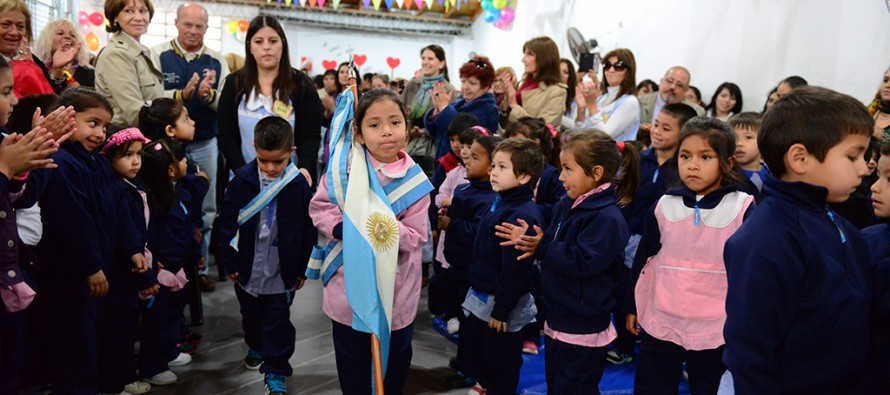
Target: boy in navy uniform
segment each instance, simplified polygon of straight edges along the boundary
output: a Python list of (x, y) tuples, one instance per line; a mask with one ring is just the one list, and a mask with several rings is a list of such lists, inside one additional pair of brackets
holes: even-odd
[(773, 175), (764, 178), (764, 201), (738, 231), (727, 241), (724, 256), (728, 276), (727, 319), (724, 329), (726, 347), (723, 359), (732, 377), (736, 394), (828, 394), (865, 393), (862, 375), (868, 362), (871, 261), (868, 248), (861, 234), (852, 224), (827, 209), (827, 203), (845, 202), (868, 172), (863, 156), (873, 130), (873, 121), (863, 105), (851, 97), (818, 87), (803, 87), (779, 100), (764, 117), (757, 141), (764, 160)]
[(304, 285), (304, 274), (311, 251), (317, 240), (317, 232), (309, 216), (308, 209), (312, 194), (308, 182), (290, 160), (295, 150), (293, 132), (288, 122), (276, 115), (259, 120), (255, 130), (254, 141), (257, 157), (238, 171), (227, 187), (221, 211), (219, 225), (220, 238), (219, 253), (220, 263), (226, 265), (231, 280), (237, 282), (235, 289), (240, 304), (246, 343), (250, 350), (244, 364), (250, 370), (258, 369), (265, 374), (266, 394), (286, 394), (284, 378), (293, 374), (288, 361), (295, 349), (295, 330), (290, 321), (290, 308), (294, 293)]

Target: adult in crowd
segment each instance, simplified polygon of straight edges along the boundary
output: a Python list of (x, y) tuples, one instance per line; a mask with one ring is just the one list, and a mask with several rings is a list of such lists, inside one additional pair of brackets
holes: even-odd
[[(509, 122), (508, 118), (509, 112), (509, 104), (506, 98), (506, 84), (504, 81), (508, 80), (512, 81), (518, 81), (517, 75), (513, 68), (509, 66), (497, 68), (495, 72), (496, 77), (492, 85), (492, 92), (495, 96), (496, 103), (501, 114), (499, 123), (501, 127), (499, 131), (504, 130)], [(513, 90), (518, 89), (518, 85), (514, 82), (513, 85)]]
[[(341, 87), (348, 86), (349, 74), (348, 70), (349, 62), (342, 62), (337, 69), (337, 74), (339, 83)], [(362, 76), (360, 74), (357, 66), (354, 66), (356, 70), (356, 83), (358, 87), (361, 87), (363, 82)]]
[(691, 74), (687, 69), (681, 66), (676, 66), (669, 68), (660, 81), (659, 89), (658, 91), (639, 98), (642, 110), (640, 129), (641, 128), (649, 131), (662, 107), (667, 104), (679, 103), (683, 103), (691, 106), (699, 116), (705, 115), (705, 110), (700, 106), (686, 99), (686, 92), (689, 88), (691, 80)]
[(687, 100), (698, 105), (702, 107), (706, 107), (706, 105), (703, 101), (701, 91), (696, 87), (690, 85), (686, 92), (685, 96)]
[(200, 273), (199, 284), (203, 291), (212, 291), (215, 287), (214, 282), (207, 277), (209, 260), (209, 247), (212, 225), (217, 213), (216, 185), (218, 177), (218, 162), (219, 158), (217, 112), (219, 82), (228, 76), (229, 70), (224, 58), (217, 52), (205, 46), (203, 41), (209, 22), (208, 12), (198, 3), (185, 3), (177, 7), (174, 23), (178, 33), (177, 37), (153, 49), (164, 77), (165, 96), (173, 98), (182, 103), (187, 108), (189, 117), (195, 122), (195, 130), (194, 139), (185, 146), (187, 158), (198, 166), (200, 170), (210, 175), (210, 185), (202, 204), (202, 232), (201, 253), (205, 263)]
[(382, 74), (376, 74), (372, 79), (372, 89), (390, 89), (390, 79), (388, 75)]
[(525, 69), (523, 80), (518, 89), (514, 89), (515, 81), (511, 79), (505, 80), (506, 98), (509, 108), (508, 119), (512, 122), (526, 116), (543, 119), (551, 125), (559, 125), (565, 110), (565, 104), (567, 95), (566, 86), (560, 82), (559, 63), (559, 52), (555, 42), (550, 37), (538, 37), (526, 42), (523, 46), (523, 55), (522, 59)]
[(19, 97), (31, 94), (42, 94), (59, 93), (53, 89), (46, 67), (40, 59), (32, 56), (29, 44), (32, 38), (31, 17), (29, 10), (25, 2), (21, 0), (1, 0), (0, 6), (0, 54), (8, 61), (13, 73), (14, 83), (14, 93)]
[(95, 71), (89, 63), (90, 56), (83, 38), (74, 22), (66, 19), (56, 19), (47, 23), (39, 35), (34, 47), (34, 55), (44, 63), (48, 70), (51, 84), (55, 92), (60, 92), (69, 87), (95, 87)]
[[(402, 95), (402, 100), (409, 112), (408, 121), (411, 125), (409, 143), (406, 152), (413, 157), (426, 157), (438, 160), (435, 138), (424, 129), (424, 116), (433, 104), (432, 97), (432, 92), (434, 84), (441, 82), (445, 91), (450, 92), (455, 89), (450, 83), (444, 48), (433, 44), (422, 48), (420, 52), (421, 60), (421, 75), (413, 78), (407, 83)], [(427, 159), (418, 163), (428, 163)]]
[[(330, 126), (335, 108), (336, 97), (343, 91), (343, 85), (341, 85), (338, 76), (338, 72), (334, 70), (326, 70), (323, 76), (323, 88), (320, 92), (319, 95), (323, 109), (322, 134), (323, 147), (320, 153), (319, 164), (319, 170), (323, 171), (327, 164), (328, 160), (330, 145), (330, 134), (328, 130)], [(319, 179), (321, 174), (318, 174)]]
[(580, 128), (594, 128), (604, 131), (617, 141), (635, 140), (640, 123), (641, 112), (639, 100), (635, 95), (636, 84), (635, 75), (636, 67), (634, 54), (627, 48), (616, 48), (605, 55), (603, 65), (603, 78), (601, 82), (594, 81), (583, 81), (576, 86), (575, 100), (576, 106), (575, 127)]
[(743, 100), (741, 90), (736, 84), (729, 82), (724, 82), (717, 88), (712, 96), (711, 101), (706, 108), (708, 116), (718, 119), (725, 122), (733, 115), (742, 112)]
[(648, 94), (653, 92), (657, 92), (659, 87), (655, 82), (649, 79), (641, 81), (637, 86), (637, 91), (636, 95), (639, 97), (644, 96)]
[(112, 121), (123, 126), (134, 127), (138, 126), (138, 115), (143, 106), (152, 100), (164, 96), (163, 76), (158, 65), (153, 61), (149, 49), (140, 43), (141, 36), (147, 32), (148, 26), (155, 11), (150, 0), (106, 0), (105, 5), (105, 16), (111, 23), (106, 29), (111, 35), (108, 44), (100, 54), (96, 63), (96, 89), (111, 101), (114, 111)]
[(796, 76), (790, 76), (781, 81), (776, 88), (777, 100), (789, 94), (793, 90), (800, 87), (807, 86), (808, 82), (803, 78), (795, 75)]
[(769, 108), (778, 100), (777, 87), (773, 87), (769, 93), (767, 99), (767, 100), (764, 104), (762, 111), (764, 114), (767, 110)]
[(573, 64), (569, 59), (563, 58), (560, 61), (560, 82), (567, 86), (567, 96), (565, 106), (565, 110), (562, 122), (564, 128), (574, 128), (574, 123), (571, 117), (573, 105), (575, 100), (575, 88), (579, 81)]
[(364, 93), (371, 90), (372, 88), (372, 80), (375, 75), (374, 73), (366, 73), (361, 77), (360, 92)]
[(884, 74), (877, 93), (874, 100), (870, 104), (868, 108), (870, 113), (874, 117), (875, 123), (875, 131), (873, 137), (880, 140), (885, 136), (890, 135), (890, 68)]
[(477, 56), (462, 65), (459, 71), (461, 84), (460, 99), (453, 103), (454, 91), (447, 90), (443, 82), (436, 83), (433, 88), (432, 100), (433, 106), (427, 112), (424, 118), (424, 125), (429, 134), (435, 139), (436, 149), (436, 158), (440, 158), (450, 152), (450, 143), (447, 133), (448, 126), (458, 113), (469, 113), (478, 118), (482, 126), (489, 130), (497, 130), (499, 117), (499, 113), (493, 94), (489, 92), (495, 76), (494, 69), (488, 58), (483, 56)]
[(253, 134), (256, 123), (266, 116), (279, 116), (287, 120), (294, 128), (294, 139), (297, 150), (297, 166), (311, 185), (316, 171), (323, 110), (321, 102), (312, 82), (305, 74), (291, 67), (287, 39), (279, 22), (273, 16), (257, 16), (249, 24), (245, 42), (246, 63), (243, 68), (231, 74), (225, 79), (218, 103), (219, 145), (229, 170), (235, 171), (256, 157)]

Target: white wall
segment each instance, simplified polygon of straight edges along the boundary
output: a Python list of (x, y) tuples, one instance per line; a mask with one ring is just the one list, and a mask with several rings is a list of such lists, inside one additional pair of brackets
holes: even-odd
[(685, 65), (692, 73), (692, 84), (700, 88), (706, 102), (722, 81), (736, 82), (743, 91), (746, 110), (760, 110), (768, 92), (779, 80), (789, 75), (801, 75), (812, 84), (828, 87), (851, 95), (864, 102), (872, 100), (884, 72), (890, 65), (890, 14), (884, 0), (761, 0), (739, 1), (679, 0), (669, 1), (647, 0), (606, 1), (602, 0), (526, 1), (519, 1), (513, 29), (504, 33), (477, 19), (473, 29), (476, 51), (491, 57), (495, 66), (511, 65), (518, 71), (523, 70), (520, 60), (523, 41), (545, 34), (555, 39), (563, 57), (570, 57), (565, 37), (566, 27), (575, 26), (588, 38), (598, 38), (602, 54), (613, 48), (624, 47), (633, 50), (638, 64), (637, 81), (648, 78), (657, 81), (670, 66)]

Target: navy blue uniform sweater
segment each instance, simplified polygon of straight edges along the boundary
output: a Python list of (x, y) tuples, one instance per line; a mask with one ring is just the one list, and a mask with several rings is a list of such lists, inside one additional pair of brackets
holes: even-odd
[(665, 192), (679, 182), (677, 163), (675, 159), (669, 159), (659, 166), (657, 159), (657, 153), (653, 147), (640, 153), (640, 185), (635, 194), (633, 202), (624, 208), (622, 210), (631, 234), (642, 235), (645, 229), (645, 224), (648, 214), (652, 207)]
[(194, 199), (203, 200), (204, 196), (209, 188), (209, 183), (205, 178), (188, 175), (177, 184), (186, 183), (190, 185), (188, 189), (178, 185), (176, 189), (176, 198), (169, 210), (165, 211), (158, 205), (153, 206), (146, 239), (148, 243), (148, 247), (151, 252), (156, 266), (159, 261), (167, 271), (175, 273), (184, 267), (193, 251), (195, 240), (195, 228), (193, 219), (190, 215), (188, 208), (191, 207)]
[(141, 252), (143, 247), (132, 232), (118, 233), (118, 229), (125, 229), (132, 225), (129, 216), (119, 215), (123, 210), (119, 192), (113, 185), (114, 180), (109, 161), (104, 155), (94, 155), (84, 149), (80, 143), (68, 141), (62, 144), (58, 152), (51, 156), (59, 167), (49, 172), (49, 179), (44, 192), (40, 197), (41, 217), (44, 231), (41, 240), (37, 247), (37, 253), (42, 269), (43, 278), (62, 281), (54, 285), (85, 286), (85, 278), (99, 271), (109, 272), (115, 252), (123, 251), (128, 256)]
[(544, 220), (543, 227), (549, 226), (553, 213), (554, 207), (562, 198), (566, 196), (566, 192), (561, 180), (559, 182), (560, 170), (549, 164), (545, 164), (537, 189), (535, 200), (538, 206)]
[(846, 220), (826, 208), (827, 189), (801, 182), (787, 183), (768, 175), (764, 185), (765, 200), (739, 230), (727, 241), (724, 254), (728, 277), (727, 320), (724, 329), (726, 344), (723, 361), (733, 375), (736, 394), (827, 394), (862, 393), (852, 387), (862, 383), (861, 377), (868, 360), (865, 354), (869, 347), (870, 259), (868, 248), (859, 231)]
[(550, 327), (561, 332), (580, 334), (596, 333), (606, 329), (610, 322), (610, 314), (615, 304), (613, 294), (618, 284), (624, 264), (624, 249), (629, 237), (626, 223), (617, 206), (614, 188), (610, 188), (590, 196), (573, 208), (574, 201), (566, 196), (555, 207), (553, 218), (536, 251), (542, 269), (541, 278), (545, 305), (547, 309), (547, 322)]
[(451, 220), (444, 237), (444, 256), (451, 266), (465, 270), (469, 268), (473, 244), (481, 218), (487, 213), (498, 194), (491, 189), (490, 181), (469, 180), (469, 183), (458, 187), (452, 198), (452, 203), (447, 213)]
[(187, 61), (183, 56), (174, 39), (171, 43), (171, 49), (163, 52), (159, 55), (161, 70), (163, 70), (165, 90), (183, 90), (195, 72), (203, 81), (204, 75), (204, 70), (214, 70), (218, 79), (213, 82), (211, 94), (207, 101), (193, 94), (191, 99), (183, 104), (188, 109), (189, 117), (195, 121), (195, 129), (194, 142), (205, 141), (217, 137), (218, 133), (217, 113), (209, 104), (215, 100), (220, 81), (218, 77), (221, 75), (221, 61), (204, 52), (191, 61)]
[(532, 257), (518, 262), (517, 260), (521, 253), (512, 246), (499, 246), (503, 240), (495, 235), (495, 226), (505, 222), (516, 224), (518, 219), (523, 219), (529, 224), (528, 235), (534, 235), (533, 225), (541, 225), (543, 221), (532, 198), (533, 192), (528, 186), (519, 186), (508, 190), (500, 192), (486, 214), (481, 219), (474, 241), (469, 276), (470, 286), (477, 291), (495, 296), (495, 303), (491, 317), (497, 320), (506, 322), (509, 315), (523, 294), (530, 292), (530, 279), (534, 268)]
[[(635, 256), (631, 270), (627, 272), (628, 278), (625, 279), (625, 294), (624, 311), (629, 314), (636, 314), (635, 287), (641, 273), (648, 259), (658, 253), (662, 246), (660, 229), (655, 214), (657, 201), (650, 206), (645, 222), (644, 232)], [(719, 188), (706, 195), (696, 202), (696, 194), (684, 185), (670, 190), (665, 194), (669, 195), (682, 196), (685, 206), (690, 208), (711, 209), (715, 208), (726, 194), (737, 191), (748, 192), (742, 184), (731, 184)], [(754, 210), (755, 205), (751, 204), (743, 215), (743, 219), (747, 220)]]
[[(146, 289), (158, 283), (154, 268), (138, 275), (132, 272), (132, 254), (125, 250), (119, 249), (115, 253), (112, 268), (106, 275), (109, 282), (108, 300), (117, 304), (135, 306), (138, 302), (138, 291)], [(131, 180), (132, 185), (122, 179), (118, 178), (113, 181), (113, 186), (118, 192), (121, 202), (120, 218), (127, 217), (127, 221), (119, 221), (119, 228), (116, 234), (132, 234), (131, 240), (139, 244), (144, 245), (147, 231), (145, 219), (143, 201), (139, 191), (143, 190), (136, 180)]]
[[(260, 184), (257, 163), (254, 159), (238, 171), (227, 187), (221, 208), (218, 227), (214, 230), (219, 235), (218, 257), (220, 264), (225, 265), (229, 273), (238, 273), (238, 282), (246, 286), (249, 282), (253, 265), (255, 253), (256, 232), (259, 226), (260, 214), (256, 214), (239, 228), (237, 224), (238, 212), (260, 193)], [(277, 223), (277, 242), (281, 277), (287, 290), (293, 288), (299, 278), (303, 278), (312, 249), (317, 242), (317, 231), (309, 215), (309, 204), (313, 194), (303, 175), (299, 175), (283, 188), (276, 197), (275, 216)], [(237, 252), (229, 245), (240, 228)]]
[(883, 222), (869, 227), (862, 230), (862, 235), (868, 245), (873, 266), (872, 273), (873, 282), (872, 295), (871, 339), (873, 343), (870, 351), (873, 376), (881, 387), (890, 392), (890, 377), (886, 373), (890, 367), (890, 225), (885, 218)]

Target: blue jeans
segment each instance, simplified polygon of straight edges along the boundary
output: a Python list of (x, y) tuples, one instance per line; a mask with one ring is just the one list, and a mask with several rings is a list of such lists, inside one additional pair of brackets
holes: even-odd
[(208, 272), (209, 264), (208, 247), (209, 247), (212, 225), (217, 213), (216, 196), (216, 180), (219, 154), (217, 142), (217, 137), (208, 140), (189, 143), (186, 147), (186, 155), (189, 160), (197, 164), (200, 170), (210, 176), (209, 189), (204, 199), (202, 207), (202, 215), (203, 225), (201, 229), (203, 236), (201, 243), (201, 254), (204, 259), (205, 267), (198, 273), (205, 276)]

